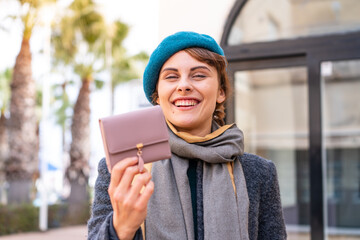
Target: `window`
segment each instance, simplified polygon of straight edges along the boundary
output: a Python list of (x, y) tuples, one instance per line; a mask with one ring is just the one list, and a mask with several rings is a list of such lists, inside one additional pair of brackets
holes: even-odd
[(360, 107), (360, 60), (348, 60), (346, 61), (332, 61), (322, 62), (321, 67), (321, 71), (323, 95), (323, 131), (325, 154), (327, 164), (327, 180), (326, 197), (328, 205), (328, 227), (334, 232), (340, 232), (351, 229), (359, 232), (360, 224), (360, 203), (359, 199), (360, 191)]
[(309, 36), (314, 36), (337, 33), (342, 33), (360, 30), (360, 1), (356, 0), (248, 0), (235, 21), (231, 29), (227, 44), (230, 45), (237, 45), (242, 43), (263, 42), (285, 39), (290, 39)]
[(296, 227), (309, 225), (309, 197), (308, 132), (307, 75), (307, 69), (304, 67), (289, 67), (287, 68), (275, 68), (260, 70), (239, 71), (235, 72), (235, 99), (236, 123), (244, 133), (245, 143), (245, 151), (257, 154), (271, 160), (275, 163), (278, 175), (285, 220), (286, 224)]

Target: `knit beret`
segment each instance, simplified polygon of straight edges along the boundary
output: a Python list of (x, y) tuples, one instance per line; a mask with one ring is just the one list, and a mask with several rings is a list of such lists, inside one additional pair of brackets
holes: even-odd
[(204, 48), (220, 55), (224, 56), (224, 53), (222, 49), (213, 38), (207, 35), (193, 32), (186, 32), (182, 31), (169, 36), (164, 39), (153, 52), (150, 57), (149, 61), (145, 69), (143, 77), (143, 86), (145, 94), (148, 100), (152, 102), (151, 96), (155, 92), (157, 83), (159, 76), (160, 71), (164, 63), (173, 55), (178, 52), (187, 48), (196, 47)]

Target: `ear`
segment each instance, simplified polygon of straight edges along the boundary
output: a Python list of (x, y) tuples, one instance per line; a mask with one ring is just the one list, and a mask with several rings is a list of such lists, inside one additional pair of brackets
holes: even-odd
[(221, 87), (218, 91), (218, 95), (216, 101), (217, 103), (221, 103), (225, 101), (226, 100), (226, 96), (224, 91)]
[(160, 102), (159, 97), (157, 97), (156, 102), (159, 106), (160, 104)]

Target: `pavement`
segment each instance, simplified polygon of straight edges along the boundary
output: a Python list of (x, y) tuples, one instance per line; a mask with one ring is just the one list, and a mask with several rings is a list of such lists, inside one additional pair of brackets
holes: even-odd
[(80, 225), (78, 226), (74, 226), (61, 228), (51, 229), (47, 231), (41, 232), (36, 232), (22, 233), (3, 236), (0, 236), (0, 240), (56, 240), (63, 239), (70, 240), (87, 239), (87, 226), (85, 225)]
[[(78, 226), (74, 226), (61, 228), (51, 229), (47, 231), (43, 232), (35, 232), (15, 234), (3, 236), (0, 236), (0, 240), (57, 240), (61, 239), (70, 240), (76, 240), (87, 239), (87, 225), (80, 225)], [(288, 233), (288, 240), (306, 240), (310, 239), (309, 233)], [(359, 236), (350, 237), (352, 236), (330, 236), (328, 240), (360, 240)]]

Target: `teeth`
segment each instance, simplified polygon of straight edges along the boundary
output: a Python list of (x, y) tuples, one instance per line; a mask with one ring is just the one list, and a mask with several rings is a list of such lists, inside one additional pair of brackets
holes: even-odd
[(199, 102), (195, 100), (176, 100), (174, 104), (178, 107), (183, 106), (183, 107), (186, 106), (184, 107), (189, 106), (194, 106)]

